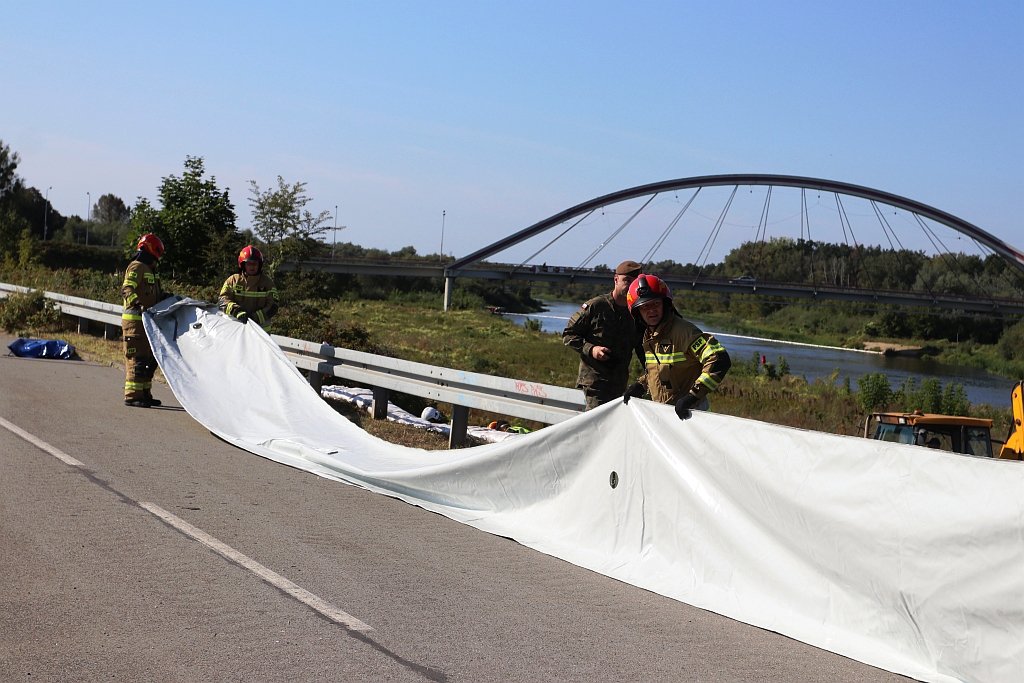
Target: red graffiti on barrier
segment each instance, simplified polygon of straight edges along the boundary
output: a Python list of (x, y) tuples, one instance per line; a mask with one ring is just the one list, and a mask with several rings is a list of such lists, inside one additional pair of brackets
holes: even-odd
[(542, 385), (516, 380), (515, 385), (516, 391), (523, 394), (528, 394), (536, 397), (545, 398), (547, 397)]

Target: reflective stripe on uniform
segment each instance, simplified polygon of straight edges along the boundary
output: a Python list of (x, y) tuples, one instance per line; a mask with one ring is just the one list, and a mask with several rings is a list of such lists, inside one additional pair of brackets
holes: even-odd
[(708, 343), (704, 349), (699, 355), (699, 358), (702, 363), (707, 361), (706, 360), (711, 356), (717, 353), (722, 352), (726, 349), (721, 344), (716, 341), (713, 343)]
[(701, 373), (696, 382), (707, 387), (711, 390), (715, 390), (720, 385), (707, 373)]
[(268, 296), (276, 298), (277, 296), (277, 292), (276, 288), (268, 291), (248, 291), (236, 286), (237, 287), (224, 286), (220, 293), (223, 294), (230, 293), (235, 296), (254, 299), (268, 297)]
[(126, 311), (122, 313), (122, 320), (133, 321), (142, 321), (142, 317), (141, 313), (134, 313)]
[(684, 362), (686, 359), (686, 352), (657, 353), (648, 351), (645, 355), (645, 362), (649, 364), (654, 364), (665, 365)]

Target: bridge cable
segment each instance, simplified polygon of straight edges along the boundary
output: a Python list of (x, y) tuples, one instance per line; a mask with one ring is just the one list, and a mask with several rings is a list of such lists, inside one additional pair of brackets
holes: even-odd
[(1024, 290), (1024, 274), (1015, 269), (1010, 269), (1006, 268), (1006, 259), (989, 246), (980, 242), (972, 236), (971, 238), (979, 250), (986, 253), (985, 260), (993, 256), (997, 258), (1000, 265), (999, 278), (1015, 293), (1015, 297), (1019, 299)]
[(642, 265), (652, 262), (655, 254), (661, 247), (664, 242), (693, 202), (703, 187), (697, 187), (693, 194), (680, 211), (674, 218), (667, 227), (640, 261)]
[[(896, 255), (897, 262), (902, 265), (906, 264), (901, 252), (906, 251), (896, 232), (889, 223), (884, 214), (878, 206), (874, 199), (869, 202), (873, 209), (886, 238)], [(934, 299), (937, 295), (926, 285), (924, 286), (928, 294)], [(899, 244), (899, 249), (895, 246)]]
[(708, 259), (710, 258), (711, 250), (725, 220), (726, 216), (737, 193), (739, 185), (735, 185), (716, 223), (711, 230), (707, 239), (698, 256), (698, 260), (703, 256), (704, 260), (700, 264), (695, 280), (699, 278), (705, 267)]
[(811, 236), (810, 221), (806, 198), (806, 188), (801, 188), (801, 240), (803, 240), (805, 224), (806, 225), (807, 241), (810, 251), (809, 262), (810, 260), (811, 280), (812, 286), (818, 286), (814, 260), (815, 246)]
[[(853, 245), (851, 259), (854, 267), (851, 276), (851, 284), (855, 275), (858, 280), (861, 273), (861, 261), (860, 257), (861, 247), (857, 241), (854, 233), (853, 228), (838, 192), (834, 192), (839, 217), (847, 247), (850, 247), (849, 239), (853, 239)], [(846, 236), (849, 231), (849, 237)]]
[(592, 260), (619, 234), (634, 220), (636, 216), (650, 204), (658, 195), (657, 191), (618, 228), (602, 242), (599, 245), (577, 268), (577, 270), (584, 270)]
[[(961, 266), (959, 258), (947, 247), (939, 236), (924, 221), (917, 213), (912, 214), (935, 248), (939, 256), (947, 266), (949, 270), (965, 289), (969, 293), (973, 296), (979, 296), (973, 291), (977, 288), (971, 286), (971, 284), (975, 284), (965, 278), (965, 269)], [(994, 305), (996, 303), (990, 292), (985, 297)], [(936, 246), (936, 242), (941, 246), (941, 250)], [(949, 267), (951, 262), (955, 267)], [(933, 295), (929, 287), (929, 294)]]
[(767, 191), (758, 225), (757, 231), (755, 235), (755, 240), (760, 236), (759, 244), (755, 254), (755, 262), (754, 267), (757, 275), (761, 275), (761, 263), (764, 258), (768, 218), (773, 186), (769, 185)]
[(532, 260), (543, 252), (558, 240), (583, 221), (591, 216), (596, 209), (592, 209), (563, 231), (533, 254), (528, 257), (522, 262), (513, 268), (513, 271), (520, 269), (528, 262)]

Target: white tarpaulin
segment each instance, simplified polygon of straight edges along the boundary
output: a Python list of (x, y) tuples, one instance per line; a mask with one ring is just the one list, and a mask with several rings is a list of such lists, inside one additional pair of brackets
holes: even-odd
[(641, 400), (617, 402), (514, 440), (451, 451), (428, 451), (390, 444), (364, 433), (321, 399), (264, 331), (183, 301), (159, 315), (143, 318), (162, 371), (183, 407), (214, 434), (255, 454), (327, 477), (390, 495), (625, 582), (774, 631), (881, 668), (930, 681), (1021, 681), (1024, 669), (1024, 465), (789, 428), (728, 416), (698, 412), (684, 423), (670, 407)]

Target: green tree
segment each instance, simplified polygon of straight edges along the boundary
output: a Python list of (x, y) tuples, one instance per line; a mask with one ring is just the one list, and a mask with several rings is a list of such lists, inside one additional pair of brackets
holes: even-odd
[(19, 155), (11, 150), (9, 146), (0, 139), (0, 201), (1, 203), (20, 181), (16, 172), (20, 159)]
[(107, 193), (101, 196), (93, 206), (91, 219), (97, 223), (103, 224), (122, 223), (128, 221), (130, 214), (130, 210), (125, 204), (123, 200), (115, 195)]
[[(162, 207), (156, 215), (146, 200), (140, 198), (132, 212), (133, 242), (144, 232), (156, 232), (165, 245), (164, 267), (177, 278), (194, 283), (204, 283), (219, 278), (225, 270), (225, 262), (230, 260), (230, 252), (223, 252), (225, 243), (237, 244), (236, 215), (227, 190), (220, 190), (214, 177), (206, 178), (203, 158), (186, 156), (182, 177), (171, 175), (164, 178), (158, 190)], [(134, 243), (128, 246), (133, 252)]]
[(20, 186), (20, 180), (16, 172), (20, 157), (0, 139), (0, 253), (4, 259), (10, 259), (16, 251), (21, 232), (30, 227), (30, 223), (21, 216), (14, 201), (15, 190)]
[(322, 245), (316, 238), (330, 229), (327, 223), (331, 215), (329, 211), (322, 211), (318, 214), (314, 214), (304, 207), (313, 199), (305, 193), (306, 182), (287, 183), (282, 177), (277, 176), (277, 189), (262, 190), (255, 180), (250, 180), (250, 204), (252, 208), (252, 219), (254, 232), (267, 247), (266, 257), (269, 271), (273, 273), (277, 265), (285, 261), (305, 260), (319, 250)]

